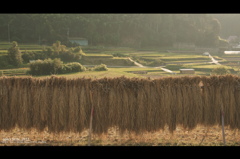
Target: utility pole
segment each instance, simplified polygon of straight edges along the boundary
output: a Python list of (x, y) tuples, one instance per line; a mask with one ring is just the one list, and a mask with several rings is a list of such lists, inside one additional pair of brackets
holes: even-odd
[(67, 29), (67, 37), (66, 42), (68, 45), (69, 41), (69, 26)]
[(10, 33), (9, 22), (8, 24), (8, 40), (10, 44)]
[(39, 45), (41, 45), (41, 38), (39, 34)]
[(69, 40), (69, 28), (67, 28), (67, 37)]

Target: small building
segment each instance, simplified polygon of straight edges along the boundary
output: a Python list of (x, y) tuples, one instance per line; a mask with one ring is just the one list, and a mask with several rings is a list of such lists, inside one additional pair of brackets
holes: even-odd
[(29, 63), (32, 63), (36, 61), (37, 60), (29, 60)]
[(204, 51), (203, 56), (209, 56), (210, 55), (209, 52), (205, 52)]
[(183, 74), (195, 74), (195, 70), (193, 69), (180, 69), (180, 73)]
[(84, 38), (72, 37), (73, 38), (68, 38), (71, 43), (73, 43), (77, 44), (81, 46), (87, 46), (88, 44), (88, 40)]

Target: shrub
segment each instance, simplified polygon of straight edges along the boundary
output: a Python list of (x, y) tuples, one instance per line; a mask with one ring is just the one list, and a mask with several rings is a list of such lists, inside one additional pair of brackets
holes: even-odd
[(94, 71), (107, 71), (108, 69), (106, 65), (104, 64), (100, 64), (102, 65), (98, 65), (91, 69)]
[(74, 48), (73, 47), (73, 52), (76, 53), (81, 53), (82, 51), (81, 47), (79, 46)]
[(61, 74), (75, 72), (81, 72), (86, 70), (86, 68), (79, 63), (76, 62), (64, 64), (63, 63), (59, 58), (57, 58), (52, 60), (53, 59), (38, 60), (32, 63), (30, 63), (30, 71), (28, 71), (28, 74), (35, 75), (46, 75), (57, 74)]
[(71, 67), (73, 73), (74, 72), (81, 72), (86, 70), (86, 68), (79, 63), (78, 62), (74, 62), (72, 63), (66, 64)]
[(82, 72), (86, 70), (86, 68), (79, 63), (77, 62), (73, 62), (71, 63), (63, 64), (61, 68), (61, 69), (58, 70), (59, 73), (65, 73), (78, 72)]
[(80, 60), (82, 55), (79, 53), (74, 53), (70, 51), (65, 51), (67, 52), (64, 52), (57, 56), (60, 57), (63, 61), (67, 62), (66, 61), (70, 62), (71, 61), (79, 61)]
[(211, 75), (223, 75), (230, 74), (230, 71), (226, 68), (222, 66), (220, 67), (218, 67), (212, 70)]
[(24, 63), (29, 63), (30, 60), (34, 60), (35, 58), (35, 54), (34, 53), (29, 51), (26, 51), (22, 53), (22, 58)]
[(72, 71), (71, 67), (66, 65), (62, 65), (61, 69), (58, 70), (58, 73), (61, 74), (70, 73)]
[(29, 74), (34, 75), (49, 75), (58, 73), (58, 71), (62, 66), (63, 62), (59, 59), (55, 59), (53, 60), (49, 58), (49, 59), (42, 60), (38, 60), (32, 63), (30, 63), (30, 69)]

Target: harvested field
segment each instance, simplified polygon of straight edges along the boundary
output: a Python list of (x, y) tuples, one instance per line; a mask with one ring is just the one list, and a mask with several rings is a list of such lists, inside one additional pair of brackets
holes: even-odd
[[(106, 134), (102, 135), (92, 135), (91, 146), (223, 146), (221, 130), (221, 127), (215, 126), (211, 127), (197, 126), (194, 130), (188, 131), (181, 127), (177, 127), (172, 135), (168, 130), (168, 128), (152, 133), (147, 133), (136, 135), (132, 133), (127, 132), (122, 134), (115, 128), (110, 128)], [(55, 134), (49, 133), (47, 129), (41, 132), (39, 132), (34, 129), (28, 131), (24, 131), (16, 128), (8, 132), (0, 131), (0, 146), (88, 146), (88, 130), (86, 130), (81, 133), (72, 133), (74, 132)], [(227, 127), (225, 128), (226, 142), (226, 146), (240, 146), (240, 132), (237, 130), (232, 130)]]

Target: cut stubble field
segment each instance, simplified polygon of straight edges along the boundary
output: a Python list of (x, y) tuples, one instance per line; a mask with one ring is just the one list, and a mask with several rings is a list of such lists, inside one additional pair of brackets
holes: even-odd
[[(209, 127), (199, 126), (191, 131), (187, 131), (181, 127), (177, 127), (176, 131), (171, 134), (167, 129), (158, 131), (153, 133), (148, 133), (148, 132), (138, 135), (131, 133), (127, 132), (121, 135), (116, 128), (110, 128), (107, 133), (99, 136), (97, 135), (93, 135), (90, 144), (92, 146), (223, 146), (221, 127), (217, 126)], [(89, 136), (88, 129), (81, 133), (61, 133), (57, 134), (49, 133), (47, 129), (40, 133), (33, 129), (26, 131), (16, 128), (9, 132), (0, 131), (0, 146), (89, 146), (88, 134)], [(226, 142), (226, 146), (240, 146), (240, 135), (238, 130), (233, 131), (225, 127)]]

